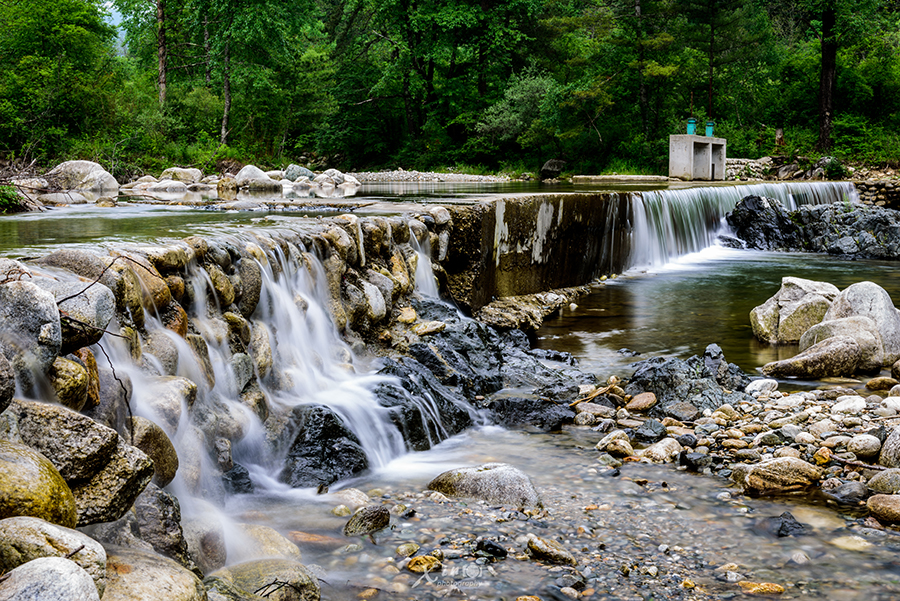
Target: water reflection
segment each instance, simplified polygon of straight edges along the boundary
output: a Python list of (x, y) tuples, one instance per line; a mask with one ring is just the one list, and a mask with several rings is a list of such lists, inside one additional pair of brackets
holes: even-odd
[[(723, 348), (726, 358), (752, 375), (766, 362), (792, 357), (798, 350), (796, 345), (776, 347), (758, 342), (753, 335), (749, 319), (750, 311), (776, 293), (784, 276), (791, 276), (830, 282), (842, 289), (856, 282), (868, 280), (880, 284), (896, 300), (900, 299), (899, 263), (864, 260), (852, 261), (826, 255), (745, 251), (715, 247), (672, 263), (661, 269), (630, 272), (595, 288), (591, 294), (578, 300), (577, 311), (564, 310), (558, 315), (547, 319), (538, 333), (538, 346), (568, 351), (578, 356), (586, 368), (603, 376), (628, 374), (631, 362), (656, 355), (672, 355), (685, 358), (702, 352), (709, 343), (717, 343)], [(640, 358), (620, 353), (621, 348), (641, 353)]]

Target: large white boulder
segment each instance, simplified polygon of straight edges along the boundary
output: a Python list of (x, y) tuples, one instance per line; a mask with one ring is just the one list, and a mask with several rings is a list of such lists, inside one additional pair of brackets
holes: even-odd
[(119, 185), (113, 176), (97, 163), (90, 161), (82, 161), (68, 161), (58, 165), (46, 175), (47, 180), (52, 184), (64, 190), (79, 190), (101, 192), (118, 191)]
[(760, 340), (774, 344), (788, 344), (797, 343), (805, 332), (814, 325), (822, 321), (834, 298), (839, 294), (839, 290), (831, 284), (792, 277), (785, 277), (778, 292), (761, 306), (756, 307), (751, 311), (750, 318), (754, 334)]
[(844, 290), (838, 295), (825, 315), (824, 321), (856, 316), (868, 317), (875, 323), (880, 334), (884, 350), (884, 365), (891, 365), (900, 358), (900, 316), (889, 295), (883, 288), (872, 282), (865, 281), (854, 284)]

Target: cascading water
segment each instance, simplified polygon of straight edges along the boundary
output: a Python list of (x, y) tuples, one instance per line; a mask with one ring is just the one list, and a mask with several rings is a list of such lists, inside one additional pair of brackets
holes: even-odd
[(626, 268), (662, 265), (680, 256), (700, 251), (715, 244), (717, 236), (727, 227), (724, 222), (725, 214), (732, 210), (743, 197), (754, 195), (777, 199), (789, 210), (795, 210), (802, 204), (828, 204), (844, 201), (858, 203), (858, 193), (851, 182), (804, 182), (694, 188), (673, 190), (638, 192), (631, 195), (630, 251), (625, 263)]
[(426, 231), (421, 242), (419, 241), (414, 232), (410, 231), (410, 244), (417, 254), (418, 258), (415, 274), (416, 290), (424, 296), (431, 298), (439, 298), (439, 291), (437, 283), (432, 270), (431, 253), (431, 246), (429, 237)]

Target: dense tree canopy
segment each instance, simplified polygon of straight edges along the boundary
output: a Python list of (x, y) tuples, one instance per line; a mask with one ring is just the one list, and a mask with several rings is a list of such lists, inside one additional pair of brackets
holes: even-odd
[[(771, 153), (832, 153), (850, 160), (900, 161), (900, 6), (894, 0), (159, 0), (113, 0), (122, 19), (118, 36), (100, 0), (0, 0), (0, 148), (7, 156), (52, 159), (77, 157), (100, 160), (122, 174), (174, 164), (205, 166), (222, 157), (275, 165), (326, 155), (330, 163), (343, 168), (467, 166), (488, 169), (536, 170), (546, 158), (563, 158), (573, 171), (665, 172), (669, 134), (682, 132), (687, 117), (715, 121), (717, 134), (729, 138), (729, 155), (753, 157)], [(784, 130), (785, 147), (775, 147), (775, 129)]]

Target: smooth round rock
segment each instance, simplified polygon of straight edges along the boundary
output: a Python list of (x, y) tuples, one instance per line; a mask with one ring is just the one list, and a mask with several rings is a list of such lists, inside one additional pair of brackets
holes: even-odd
[(513, 504), (519, 506), (541, 506), (541, 500), (531, 481), (525, 473), (509, 464), (499, 463), (488, 463), (475, 467), (459, 468), (447, 471), (439, 475), (428, 484), (427, 489), (440, 492), (449, 497), (462, 498), (473, 498), (500, 504)]
[(4, 573), (39, 558), (50, 557), (62, 557), (73, 561), (89, 574), (93, 580), (97, 592), (102, 596), (106, 585), (106, 553), (100, 543), (79, 531), (52, 524), (37, 518), (20, 516), (0, 520), (0, 573)]
[(100, 601), (100, 596), (93, 580), (89, 574), (76, 563), (61, 557), (42, 557), (28, 562), (10, 571), (0, 585), (0, 601)]
[(165, 487), (174, 479), (179, 465), (178, 455), (169, 437), (161, 427), (148, 419), (138, 416), (131, 417), (132, 445), (144, 452), (153, 461), (154, 467), (153, 483), (160, 487)]
[(876, 457), (879, 453), (881, 449), (881, 440), (874, 436), (867, 434), (862, 434), (852, 437), (847, 444), (847, 450), (853, 453), (859, 457), (865, 458)]
[(656, 395), (652, 392), (644, 392), (633, 397), (628, 403), (625, 408), (630, 412), (643, 412), (647, 411), (656, 405), (657, 401)]
[(229, 556), (230, 561), (252, 558), (271, 557), (290, 559), (297, 561), (302, 561), (302, 556), (298, 546), (272, 528), (263, 525), (245, 524), (238, 524), (237, 526), (247, 538), (247, 542), (242, 545), (236, 557)]
[(866, 384), (866, 388), (873, 391), (887, 391), (900, 384), (897, 379), (890, 377), (876, 377), (869, 380)]
[[(247, 562), (227, 567), (210, 574), (209, 576), (228, 580), (243, 593), (281, 601), (319, 601), (320, 593), (317, 578), (302, 564), (296, 561), (285, 559), (266, 559)], [(276, 588), (275, 581), (289, 585)]]
[(577, 565), (577, 561), (574, 556), (557, 542), (553, 540), (540, 537), (529, 533), (527, 543), (527, 549), (535, 559), (554, 564), (565, 565)]
[(73, 529), (77, 522), (77, 515), (75, 499), (71, 490), (53, 464), (41, 454), (24, 445), (0, 440), (0, 519), (18, 516), (30, 516)]
[(205, 601), (207, 597), (206, 591), (202, 583), (195, 574), (174, 561), (152, 552), (122, 547), (110, 546), (107, 549), (107, 586), (103, 597), (104, 601), (197, 601)]
[(870, 479), (867, 484), (870, 489), (876, 493), (889, 495), (893, 494), (900, 493), (900, 469), (892, 468), (877, 473)]
[(357, 536), (370, 534), (378, 531), (388, 526), (390, 522), (390, 513), (387, 507), (379, 505), (369, 505), (360, 508), (353, 514), (343, 529), (344, 536)]
[(81, 411), (87, 401), (89, 378), (87, 370), (80, 363), (61, 357), (57, 357), (48, 372), (48, 377), (60, 404), (76, 411)]
[(871, 497), (867, 500), (867, 507), (874, 516), (881, 521), (893, 523), (900, 522), (900, 495), (893, 494), (889, 495), (878, 494)]

